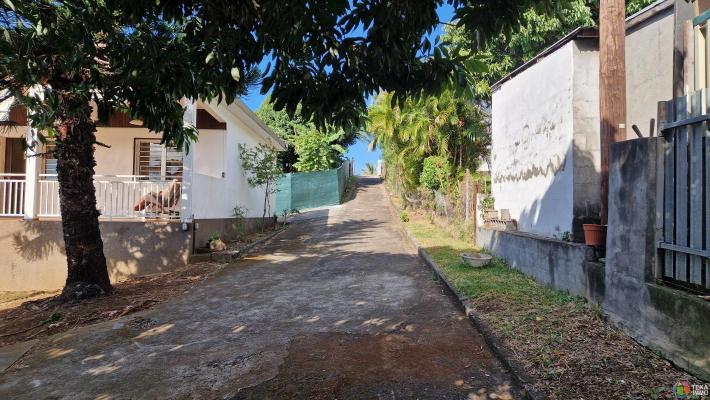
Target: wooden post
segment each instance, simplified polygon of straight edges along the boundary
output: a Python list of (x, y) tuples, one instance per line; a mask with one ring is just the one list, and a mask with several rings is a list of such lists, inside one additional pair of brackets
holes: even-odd
[(692, 31), (692, 19), (695, 15), (695, 2), (687, 0), (675, 0), (674, 26), (674, 45), (673, 68), (673, 98), (682, 97), (694, 89), (694, 71), (689, 67), (693, 64), (694, 54), (692, 44), (693, 36), (688, 34), (688, 22)]
[(601, 0), (600, 5), (600, 117), (601, 124), (600, 131), (601, 159), (601, 224), (606, 225), (608, 221), (608, 211), (609, 151), (612, 143), (626, 139), (626, 91), (625, 68), (625, 0)]

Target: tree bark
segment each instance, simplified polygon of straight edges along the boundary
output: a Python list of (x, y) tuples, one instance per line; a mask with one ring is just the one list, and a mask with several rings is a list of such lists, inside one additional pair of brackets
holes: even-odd
[(88, 103), (80, 106), (89, 109), (79, 118), (73, 117), (59, 123), (59, 134), (56, 140), (56, 151), (60, 207), (68, 270), (68, 274), (62, 297), (66, 299), (83, 299), (110, 293), (112, 289), (108, 274), (106, 261), (103, 251), (103, 242), (100, 234), (99, 219), (100, 212), (97, 210), (95, 188), (93, 182), (95, 162), (93, 148), (96, 141), (95, 133), (96, 129), (95, 123), (90, 119), (90, 107)]

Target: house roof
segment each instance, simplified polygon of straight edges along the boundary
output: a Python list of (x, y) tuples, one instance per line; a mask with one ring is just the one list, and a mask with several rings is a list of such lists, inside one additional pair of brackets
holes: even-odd
[[(495, 91), (504, 83), (512, 79), (521, 73), (570, 42), (577, 39), (599, 39), (598, 29), (594, 27), (578, 27), (522, 65), (503, 78), (492, 85), (492, 90)], [(674, 7), (674, 0), (659, 0), (636, 13), (626, 18), (626, 26), (627, 34), (639, 27), (647, 21), (673, 7)]]
[(209, 111), (213, 111), (224, 120), (224, 112), (231, 114), (231, 116), (243, 122), (256, 133), (272, 145), (278, 150), (283, 151), (287, 149), (287, 143), (275, 133), (253, 112), (249, 109), (243, 101), (237, 99), (232, 103), (227, 105), (223, 103), (219, 104), (213, 101), (208, 103), (204, 102), (200, 103)]

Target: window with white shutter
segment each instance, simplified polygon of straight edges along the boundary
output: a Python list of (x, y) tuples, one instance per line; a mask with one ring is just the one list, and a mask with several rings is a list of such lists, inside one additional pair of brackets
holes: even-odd
[(182, 176), (183, 162), (183, 152), (172, 146), (166, 146), (161, 144), (159, 140), (155, 139), (135, 139), (135, 155), (134, 168), (135, 174), (140, 176), (146, 180), (165, 180), (180, 179)]

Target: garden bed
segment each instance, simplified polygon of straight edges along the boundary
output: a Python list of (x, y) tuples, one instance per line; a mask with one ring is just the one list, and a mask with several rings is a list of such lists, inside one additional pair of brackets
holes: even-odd
[(461, 263), (460, 253), (475, 251), (473, 244), (452, 237), (422, 214), (410, 213), (406, 226), (420, 244), (438, 265), (457, 291), (468, 297), (478, 317), (504, 345), (506, 352), (532, 378), (534, 390), (552, 399), (591, 399), (612, 397), (622, 399), (673, 398), (671, 388), (682, 379), (697, 380), (641, 345), (605, 321), (599, 308), (578, 297), (545, 287), (508, 266), (500, 260), (496, 260), (487, 268), (475, 269)]

